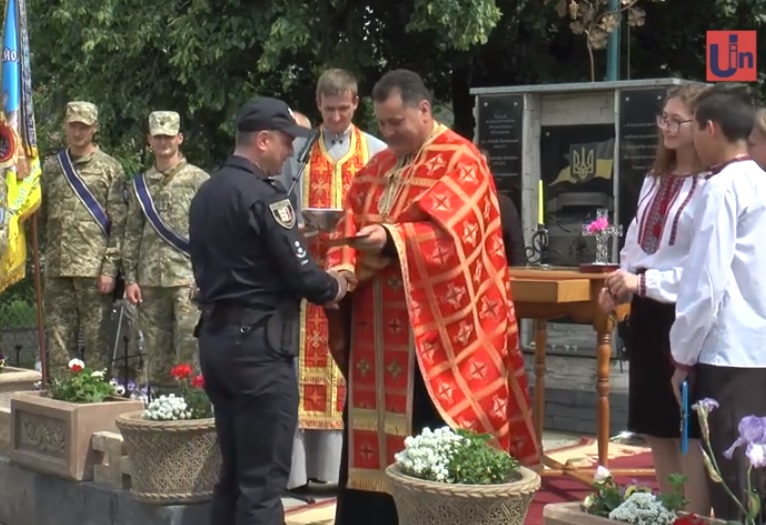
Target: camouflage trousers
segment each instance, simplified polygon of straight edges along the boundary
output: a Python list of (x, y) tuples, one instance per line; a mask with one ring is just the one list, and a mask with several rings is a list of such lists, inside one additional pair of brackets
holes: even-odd
[(171, 369), (178, 364), (183, 363), (191, 364), (195, 370), (199, 371), (197, 340), (192, 335), (199, 318), (199, 310), (191, 300), (189, 287), (141, 287), (142, 301), (138, 309), (138, 325), (143, 335), (145, 356), (141, 382), (162, 388), (173, 387), (175, 383), (170, 374)]
[(108, 327), (112, 304), (112, 294), (102, 294), (98, 291), (96, 278), (45, 277), (43, 299), (49, 351), (49, 371), (52, 376), (61, 375), (66, 369), (70, 359), (80, 357), (78, 346), (78, 336), (81, 330), (84, 337), (84, 352), (82, 357), (87, 367), (97, 370), (110, 369), (112, 352), (108, 340)]

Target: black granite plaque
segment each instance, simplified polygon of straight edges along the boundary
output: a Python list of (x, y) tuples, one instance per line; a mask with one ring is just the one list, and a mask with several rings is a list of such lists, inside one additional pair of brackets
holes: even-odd
[(615, 129), (613, 124), (585, 124), (561, 126), (542, 126), (540, 143), (541, 175), (544, 187), (545, 221), (549, 233), (551, 265), (576, 267), (581, 264), (591, 262), (595, 259), (595, 240), (581, 237), (581, 227), (584, 222), (593, 218), (598, 208), (612, 209), (615, 138)]
[(488, 153), (490, 168), (494, 175), (498, 191), (509, 194), (517, 208), (521, 210), (522, 132), (523, 118), (523, 95), (509, 94), (501, 95), (479, 95), (478, 100), (478, 147)]
[[(644, 178), (653, 163), (658, 142), (658, 129), (656, 123), (656, 115), (661, 111), (666, 93), (666, 88), (650, 88), (645, 89), (622, 90), (620, 94), (619, 113), (619, 221), (625, 233), (636, 212), (639, 194)], [(624, 243), (625, 235), (620, 240), (620, 248)]]

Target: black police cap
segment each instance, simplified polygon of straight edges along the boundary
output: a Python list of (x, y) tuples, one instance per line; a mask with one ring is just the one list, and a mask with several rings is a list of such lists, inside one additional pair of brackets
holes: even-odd
[(237, 119), (237, 131), (242, 132), (252, 132), (278, 130), (294, 137), (307, 137), (310, 130), (298, 125), (289, 107), (284, 101), (269, 97), (259, 97), (249, 101), (240, 109)]

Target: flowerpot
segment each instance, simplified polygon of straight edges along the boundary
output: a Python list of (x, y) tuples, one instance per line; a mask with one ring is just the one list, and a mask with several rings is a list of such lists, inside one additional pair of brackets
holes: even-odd
[(175, 421), (155, 421), (142, 419), (140, 411), (121, 415), (117, 419), (116, 424), (123, 437), (131, 473), (131, 491), (134, 499), (148, 504), (165, 505), (200, 503), (211, 500), (214, 487), (218, 480), (221, 460), (213, 418), (206, 419)]
[(34, 370), (5, 366), (0, 371), (0, 393), (23, 391), (31, 391), (35, 389), (35, 384), (41, 380), (41, 373)]
[(448, 484), (423, 480), (404, 475), (395, 464), (387, 468), (386, 473), (401, 525), (519, 525), (523, 524), (533, 498), (540, 486), (541, 481), (538, 473), (523, 467), (518, 468), (519, 479), (505, 484), (483, 485)]
[(11, 435), (9, 455), (13, 461), (32, 470), (51, 474), (76, 481), (93, 480), (93, 466), (100, 461), (100, 454), (91, 448), (91, 439), (94, 432), (107, 431), (116, 432), (115, 419), (120, 414), (141, 409), (144, 405), (139, 401), (117, 398), (98, 403), (81, 404), (51, 399), (43, 392), (16, 392), (11, 398)]

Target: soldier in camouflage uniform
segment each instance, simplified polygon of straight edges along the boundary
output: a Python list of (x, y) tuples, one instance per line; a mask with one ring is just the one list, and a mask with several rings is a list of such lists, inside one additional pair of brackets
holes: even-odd
[(65, 114), (65, 132), (68, 148), (45, 160), (42, 170), (41, 183), (42, 190), (41, 225), (45, 234), (44, 305), (49, 343), (49, 364), (53, 376), (65, 370), (70, 359), (78, 356), (78, 335), (82, 329), (85, 345), (83, 357), (87, 366), (98, 370), (111, 368), (111, 350), (108, 343), (108, 327), (114, 286), (120, 263), (120, 254), (127, 208), (123, 195), (124, 173), (119, 162), (102, 151), (93, 141), (98, 125), (98, 108), (90, 102), (76, 101), (67, 104)]
[(183, 139), (180, 129), (180, 117), (176, 112), (156, 111), (149, 116), (150, 143), (155, 159), (155, 165), (144, 174), (137, 176), (130, 191), (123, 251), (127, 299), (138, 306), (138, 322), (143, 335), (146, 355), (143, 379), (153, 387), (173, 386), (169, 373), (172, 367), (181, 362), (197, 363), (197, 343), (192, 334), (200, 313), (192, 301), (196, 289), (188, 249), (188, 227), (190, 203), (202, 183), (209, 178), (208, 174), (185, 160), (179, 149)]

